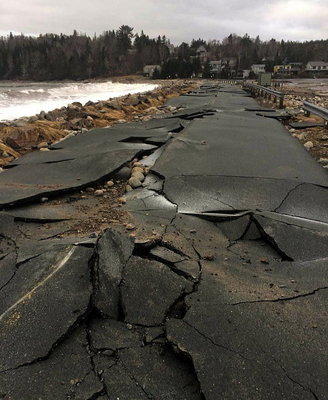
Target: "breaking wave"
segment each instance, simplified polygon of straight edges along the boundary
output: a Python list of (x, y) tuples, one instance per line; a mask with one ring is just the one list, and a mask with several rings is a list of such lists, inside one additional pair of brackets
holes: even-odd
[(122, 96), (129, 94), (140, 93), (152, 90), (158, 85), (150, 84), (131, 84), (115, 83), (108, 81), (109, 82), (91, 83), (38, 83), (20, 84), (13, 82), (0, 85), (0, 121), (11, 120), (25, 116), (31, 116), (39, 113), (43, 111), (47, 112), (56, 108), (60, 108), (74, 102), (79, 102), (83, 104), (89, 101), (94, 102)]

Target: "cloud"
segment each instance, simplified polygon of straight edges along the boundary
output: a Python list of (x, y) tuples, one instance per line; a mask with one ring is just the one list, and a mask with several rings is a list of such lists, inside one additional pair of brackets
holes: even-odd
[(231, 33), (242, 35), (246, 33), (253, 37), (259, 34), (262, 39), (269, 39), (273, 37), (278, 39), (303, 40), (328, 38), (327, 21), (328, 9), (327, 0), (266, 0), (205, 0), (201, 1), (197, 0), (129, 0), (92, 0), (29, 0), (25, 3), (21, 0), (0, 3), (0, 24), (2, 32), (44, 33), (48, 32), (57, 33), (72, 33), (74, 29), (91, 35), (101, 33), (106, 30), (116, 29), (124, 23), (134, 27), (136, 31), (143, 30), (151, 36), (166, 35), (175, 43), (201, 37), (205, 39), (221, 39)]

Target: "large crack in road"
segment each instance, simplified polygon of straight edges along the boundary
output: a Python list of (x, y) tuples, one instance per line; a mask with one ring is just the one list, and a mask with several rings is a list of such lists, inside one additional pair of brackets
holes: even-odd
[[(3, 284), (0, 290), (0, 398), (6, 400), (64, 399), (177, 400), (257, 399), (324, 400), (327, 394), (328, 273), (327, 174), (288, 133), (278, 121), (256, 114), (256, 102), (237, 86), (222, 87), (210, 82), (193, 93), (169, 100), (166, 105), (181, 111), (142, 123), (122, 124), (113, 128), (97, 129), (63, 141), (48, 152), (30, 154), (17, 161), (0, 175), (0, 271)], [(129, 164), (137, 157), (140, 164), (151, 169), (142, 186), (122, 196)], [(85, 189), (103, 183), (119, 175), (121, 182), (98, 203)], [(103, 217), (83, 229), (85, 215), (103, 213), (110, 212), (112, 223)], [(39, 201), (44, 196), (50, 197), (50, 202)]]

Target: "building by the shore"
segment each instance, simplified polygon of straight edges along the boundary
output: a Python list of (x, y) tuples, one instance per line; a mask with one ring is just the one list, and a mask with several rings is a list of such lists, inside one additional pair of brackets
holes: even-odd
[(265, 71), (265, 64), (254, 64), (252, 65), (251, 66), (251, 71), (256, 75), (261, 74), (259, 73), (264, 73)]
[(328, 72), (328, 62), (318, 61), (309, 61), (306, 65), (306, 71), (309, 72)]
[(159, 74), (161, 71), (161, 66), (159, 65), (145, 65), (143, 69), (143, 72), (144, 76), (152, 78), (156, 70), (157, 70)]
[(286, 64), (274, 65), (273, 69), (273, 73), (276, 75), (282, 75), (295, 76), (299, 75), (299, 73), (303, 71), (304, 67), (303, 68), (303, 63), (297, 62), (291, 62)]

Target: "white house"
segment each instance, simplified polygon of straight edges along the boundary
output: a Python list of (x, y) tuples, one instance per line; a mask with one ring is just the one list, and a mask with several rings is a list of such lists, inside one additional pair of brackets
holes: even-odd
[(217, 73), (221, 72), (222, 68), (221, 63), (221, 61), (209, 61), (211, 72), (216, 73)]
[(225, 67), (229, 67), (231, 69), (235, 69), (235, 68), (237, 65), (237, 58), (235, 57), (225, 57), (227, 58), (223, 58), (220, 60), (223, 68)]
[(306, 71), (318, 72), (319, 71), (328, 71), (328, 64), (327, 62), (319, 61), (309, 61), (306, 66)]
[(159, 65), (145, 65), (143, 69), (143, 74), (148, 77), (152, 77), (156, 69), (159, 71), (157, 72), (161, 72), (161, 66)]
[(260, 72), (261, 73), (265, 72), (265, 64), (255, 64), (251, 65), (251, 69), (253, 73), (254, 72), (257, 76)]

